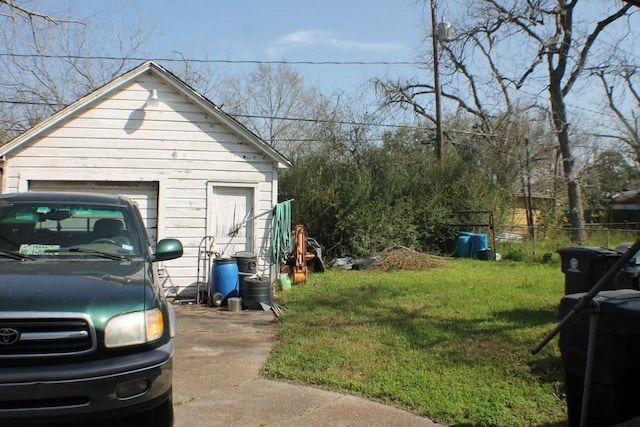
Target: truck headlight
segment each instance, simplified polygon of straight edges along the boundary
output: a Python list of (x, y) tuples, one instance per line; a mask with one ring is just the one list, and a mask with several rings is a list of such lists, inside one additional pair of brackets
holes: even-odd
[(162, 312), (157, 308), (154, 309), (129, 313), (116, 316), (109, 320), (105, 328), (105, 346), (108, 348), (114, 348), (142, 344), (156, 340), (162, 336), (164, 325)]

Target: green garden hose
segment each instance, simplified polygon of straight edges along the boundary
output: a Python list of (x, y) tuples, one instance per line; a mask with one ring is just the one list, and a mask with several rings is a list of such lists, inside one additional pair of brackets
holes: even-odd
[(291, 200), (287, 200), (276, 204), (274, 211), (272, 233), (272, 254), (274, 261), (278, 267), (283, 263), (291, 251), (291, 245), (292, 239), (291, 234)]

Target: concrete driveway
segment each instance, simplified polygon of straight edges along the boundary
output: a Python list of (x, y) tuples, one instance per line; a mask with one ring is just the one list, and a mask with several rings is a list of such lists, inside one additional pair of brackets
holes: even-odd
[(426, 418), (417, 416), (408, 412), (357, 397), (265, 379), (261, 376), (264, 365), (274, 343), (274, 336), (278, 321), (272, 312), (253, 310), (236, 312), (192, 304), (175, 304), (178, 320), (174, 377), (175, 427), (226, 426), (388, 426), (444, 427)]

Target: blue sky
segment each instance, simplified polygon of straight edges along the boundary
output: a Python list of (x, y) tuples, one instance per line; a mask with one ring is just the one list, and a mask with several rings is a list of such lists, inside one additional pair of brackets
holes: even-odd
[[(127, 22), (142, 19), (142, 26), (153, 34), (145, 53), (154, 58), (168, 58), (174, 50), (191, 59), (216, 59), (236, 61), (322, 61), (403, 62), (416, 60), (416, 53), (424, 36), (422, 5), (414, 0), (324, 0), (320, 1), (292, 0), (251, 0), (229, 1), (185, 0), (181, 1), (147, 0), (108, 2), (101, 0), (65, 0), (75, 18), (92, 20), (101, 17), (105, 20), (117, 20), (119, 9)], [(408, 76), (420, 72), (415, 67), (396, 65), (303, 65), (293, 65), (304, 77), (307, 84), (320, 87), (324, 92), (341, 91), (351, 92), (370, 77)], [(224, 73), (250, 72), (255, 65), (239, 65), (215, 64)]]
[[(418, 81), (431, 81), (433, 72), (411, 65), (396, 64), (417, 61), (419, 53), (430, 52), (429, 34), (430, 16), (424, 0), (216, 0), (20, 0), (29, 7), (39, 10), (41, 6), (54, 15), (71, 13), (72, 19), (101, 24), (101, 28), (140, 26), (143, 33), (151, 37), (141, 51), (142, 57), (156, 59), (174, 57), (178, 51), (187, 59), (234, 61), (289, 61), (304, 78), (307, 85), (319, 88), (326, 96), (340, 91), (350, 95), (364, 92), (363, 85), (374, 76), (385, 79), (419, 77)], [(209, 68), (222, 77), (249, 74), (257, 65), (249, 63), (212, 63)], [(456, 10), (466, 3), (459, 0), (440, 1), (439, 19), (457, 16)], [(586, 5), (592, 4), (591, 12), (599, 16), (613, 7), (619, 7), (619, 0), (585, 0)], [(96, 54), (108, 54), (110, 40), (104, 36), (105, 45), (97, 47)], [(367, 65), (348, 65), (343, 62), (365, 62)], [(339, 65), (317, 64), (334, 61), (344, 63)], [(172, 63), (160, 62), (171, 70)], [(294, 64), (306, 60), (315, 64)], [(110, 53), (118, 54), (114, 46)], [(175, 63), (175, 69), (179, 71), (181, 66)], [(387, 62), (393, 64), (370, 64)]]

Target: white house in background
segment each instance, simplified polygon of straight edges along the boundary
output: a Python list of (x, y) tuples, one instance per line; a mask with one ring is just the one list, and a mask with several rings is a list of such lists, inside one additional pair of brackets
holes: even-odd
[(1, 193), (51, 190), (74, 191), (90, 190), (130, 196), (140, 207), (152, 242), (169, 237), (181, 239), (186, 251), (182, 258), (164, 263), (160, 270), (166, 274), (165, 285), (180, 293), (211, 274), (204, 271), (208, 252), (217, 252), (226, 257), (241, 252), (256, 254), (258, 273), (275, 278), (275, 267), (271, 265), (270, 246), (272, 216), (267, 214), (277, 203), (279, 169), (291, 166), (287, 159), (229, 115), (158, 64), (148, 61), (85, 96), (19, 136), (0, 147)]

